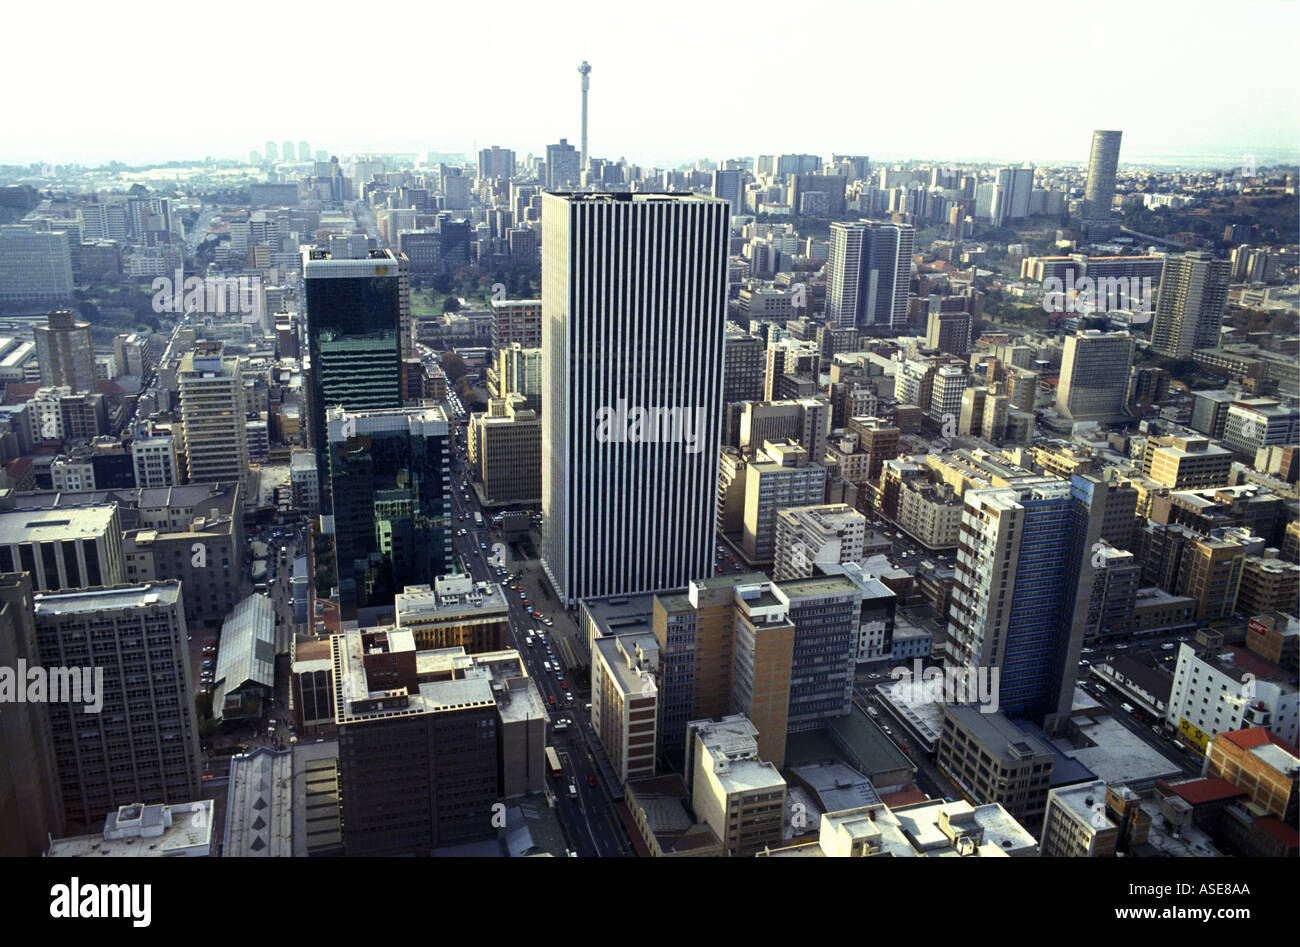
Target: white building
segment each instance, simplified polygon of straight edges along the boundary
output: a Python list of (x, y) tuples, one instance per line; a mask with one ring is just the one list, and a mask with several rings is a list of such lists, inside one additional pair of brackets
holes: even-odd
[(543, 401), (544, 407), (542, 564), (562, 603), (570, 607), (583, 597), (682, 587), (712, 570), (725, 326), (729, 206), (723, 201), (691, 195), (633, 194), (546, 194), (543, 198)]
[[(1183, 740), (1204, 754), (1216, 734), (1258, 726), (1266, 728), (1293, 745), (1297, 742), (1299, 698), (1296, 687), (1281, 674), (1266, 681), (1238, 665), (1235, 659), (1240, 649), (1221, 647), (1216, 649), (1198, 648), (1184, 642), (1180, 646), (1166, 718), (1169, 725), (1178, 730)], [(1250, 666), (1262, 660), (1251, 655)]]

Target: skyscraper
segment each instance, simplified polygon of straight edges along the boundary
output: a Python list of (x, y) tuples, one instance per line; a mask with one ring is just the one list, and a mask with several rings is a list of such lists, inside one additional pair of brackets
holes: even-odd
[(369, 609), (391, 609), (395, 595), (408, 585), (429, 585), (438, 577), (453, 571), (450, 500), (449, 424), (441, 407), (348, 412), (333, 406), (328, 413), (329, 482), (334, 522), (335, 556), (342, 615), (349, 621)]
[(546, 149), (546, 186), (548, 190), (558, 190), (568, 187), (576, 186), (579, 182), (582, 168), (579, 152), (562, 137), (558, 144), (548, 145)]
[(86, 714), (82, 704), (49, 704), (55, 756), (66, 818), (90, 829), (118, 806), (133, 803), (178, 803), (198, 799), (200, 787), (200, 753), (180, 583), (176, 580), (38, 594), (34, 598), (34, 617), (41, 662), (48, 668), (103, 669), (99, 712)]
[(1122, 419), (1127, 390), (1127, 382), (1134, 352), (1134, 339), (1126, 332), (1103, 333), (1097, 330), (1088, 330), (1065, 339), (1060, 378), (1057, 393), (1057, 408), (1064, 416), (1076, 421), (1092, 421), (1107, 422)]
[(370, 250), (362, 258), (340, 259), (322, 249), (311, 247), (303, 249), (303, 282), (306, 307), (308, 348), (310, 357), (311, 437), (317, 451), (320, 483), (327, 482), (325, 411), (338, 405), (348, 410), (368, 410), (400, 407), (402, 403), (402, 361), (411, 355), (409, 267), (405, 255), (386, 250)]
[(906, 326), (912, 259), (915, 231), (911, 225), (862, 220), (857, 222), (835, 222), (831, 224), (831, 242), (827, 271), (827, 318), (842, 327), (901, 329)]
[(223, 342), (198, 342), (194, 350), (183, 357), (177, 373), (188, 477), (191, 482), (243, 481), (248, 475), (249, 453), (243, 375), (239, 357), (225, 356)]
[(1094, 130), (1093, 135), (1085, 188), (1085, 195), (1081, 223), (1086, 232), (1104, 236), (1110, 225), (1112, 217), (1111, 213), (1122, 133), (1117, 130)]
[(713, 519), (719, 446), (727, 276), (728, 208), (724, 202), (695, 195), (624, 194), (546, 194), (543, 199), (543, 508), (545, 519), (541, 559), (561, 602), (571, 605), (582, 597), (676, 588), (712, 571)]
[[(0, 771), (0, 856), (38, 856), (46, 850), (50, 837), (63, 835), (63, 806), (55, 764), (49, 713), (40, 703), (15, 702), (0, 713), (0, 756), (6, 763)], [(32, 608), (32, 581), (29, 573), (10, 572), (0, 576), (0, 668), (18, 668), (20, 660), (32, 668), (40, 664)]]
[(1182, 255), (1166, 257), (1163, 264), (1152, 327), (1152, 350), (1159, 355), (1172, 358), (1188, 358), (1195, 349), (1216, 347), (1226, 306), (1230, 266), (1228, 261), (1214, 259), (1212, 255), (1204, 252), (1190, 252)]
[(741, 170), (715, 170), (712, 175), (712, 184), (711, 193), (713, 197), (728, 201), (733, 216), (744, 212), (744, 188), (745, 172)]
[(312, 154), (307, 141), (298, 141), (298, 160), (302, 162), (312, 161)]
[(79, 321), (72, 310), (61, 309), (48, 313), (46, 326), (37, 326), (33, 328), (37, 360), (43, 386), (69, 386), (74, 393), (95, 391), (94, 353), (90, 323)]
[(512, 150), (493, 145), (478, 152), (478, 178), (483, 179), (498, 179), (506, 181), (513, 177), (515, 168), (515, 154)]
[(275, 163), (278, 159), (278, 150), (275, 141), (268, 140), (265, 145), (265, 158), (268, 163)]
[(284, 140), (282, 147), (282, 156), (284, 161), (292, 161), (296, 160), (294, 143), (290, 140)]
[(1060, 478), (1046, 477), (1036, 481), (1023, 481), (1009, 486), (967, 490), (963, 498), (962, 539), (959, 545), (948, 632), (953, 663), (970, 668), (999, 668), (1001, 708), (1007, 715), (1043, 718), (1057, 710), (1061, 684), (1052, 670), (1059, 665), (1058, 653), (1068, 635), (1070, 616), (1061, 614), (1072, 599), (1070, 549), (1074, 523), (1069, 484)]

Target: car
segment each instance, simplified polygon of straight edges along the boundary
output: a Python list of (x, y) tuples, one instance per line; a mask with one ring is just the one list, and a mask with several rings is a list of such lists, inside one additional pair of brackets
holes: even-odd
[(557, 706), (554, 695), (548, 695), (548, 701), (551, 707)]
[(1129, 650), (1129, 645), (1123, 643), (1115, 645), (1115, 650)]
[(880, 679), (881, 675), (877, 673), (872, 673), (869, 675), (869, 679), (874, 680)]
[(566, 691), (565, 696), (567, 700), (572, 701), (574, 700), (574, 694), (570, 691)]
[(552, 669), (549, 661), (543, 661), (543, 669), (549, 672)]
[(557, 680), (563, 682), (564, 680), (564, 676), (559, 670), (557, 664), (556, 669), (556, 674)]
[(1175, 645), (1169, 642), (1166, 642), (1160, 646), (1162, 650), (1169, 651), (1174, 649)]
[(553, 621), (549, 618), (543, 618), (542, 620), (545, 625), (549, 626), (553, 626)]
[(597, 781), (595, 775), (588, 775), (589, 786), (593, 788), (597, 787)]

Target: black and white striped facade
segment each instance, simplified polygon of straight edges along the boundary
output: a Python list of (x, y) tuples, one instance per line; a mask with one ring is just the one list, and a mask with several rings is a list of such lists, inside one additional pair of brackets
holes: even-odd
[[(542, 348), (543, 426), (543, 567), (564, 604), (571, 607), (581, 598), (679, 588), (711, 572), (725, 339), (729, 207), (726, 201), (686, 194), (547, 194), (543, 198)], [(636, 409), (678, 409), (678, 424), (661, 426), (659, 441), (637, 440), (637, 425), (624, 421)]]

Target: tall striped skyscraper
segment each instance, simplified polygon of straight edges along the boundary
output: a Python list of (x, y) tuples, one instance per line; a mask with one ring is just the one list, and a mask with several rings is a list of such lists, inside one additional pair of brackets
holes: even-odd
[(832, 223), (827, 275), (827, 319), (842, 327), (903, 329), (906, 325), (915, 232), (913, 225), (864, 221)]
[(719, 445), (726, 304), (729, 207), (725, 201), (692, 195), (547, 193), (543, 200), (542, 348), (543, 428), (543, 568), (566, 606), (586, 597), (679, 588), (712, 571), (713, 518)]

